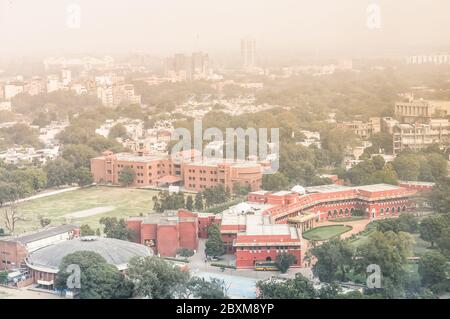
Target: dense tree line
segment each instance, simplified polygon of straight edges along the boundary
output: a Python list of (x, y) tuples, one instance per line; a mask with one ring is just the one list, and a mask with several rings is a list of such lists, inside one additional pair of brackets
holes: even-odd
[[(153, 257), (135, 257), (129, 263), (127, 272), (123, 275), (115, 266), (108, 264), (104, 258), (95, 252), (81, 251), (66, 256), (61, 263), (55, 285), (56, 289), (76, 291), (81, 299), (97, 299), (140, 298), (160, 299), (189, 298), (204, 299), (227, 298), (225, 283), (218, 279), (208, 280), (197, 277), (191, 277), (188, 271), (184, 271), (161, 258)], [(78, 265), (81, 271), (80, 286), (73, 288), (67, 286), (68, 278), (72, 273), (68, 265)]]

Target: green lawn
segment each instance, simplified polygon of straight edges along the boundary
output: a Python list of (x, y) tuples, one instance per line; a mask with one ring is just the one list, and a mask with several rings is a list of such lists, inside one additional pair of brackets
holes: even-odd
[[(95, 228), (99, 227), (99, 219), (106, 216), (111, 217), (125, 218), (131, 216), (137, 216), (141, 213), (145, 214), (151, 212), (153, 207), (152, 197), (158, 193), (156, 190), (149, 190), (125, 188), (96, 186), (94, 187), (86, 188), (20, 203), (18, 206), (19, 212), (23, 214), (26, 220), (16, 223), (16, 233), (33, 230), (40, 228), (39, 221), (39, 216), (50, 218), (53, 225), (69, 222), (80, 224), (88, 224)], [(80, 211), (100, 207), (109, 207), (113, 209), (107, 212), (87, 217), (67, 219), (64, 215)]]
[[(421, 239), (419, 234), (410, 234), (411, 236), (411, 245), (412, 255), (418, 257), (422, 255), (427, 252), (432, 251), (432, 249), (430, 249), (430, 243)], [(362, 235), (359, 235), (356, 239), (352, 240), (350, 240), (350, 245), (356, 248), (363, 244), (367, 242), (370, 235), (376, 229), (373, 229), (373, 230)]]
[(303, 238), (304, 238), (311, 241), (323, 241), (328, 240), (332, 238), (347, 232), (351, 230), (352, 228), (351, 226), (341, 225), (333, 225), (331, 226), (323, 226), (314, 228), (303, 233)]
[(350, 217), (344, 217), (335, 219), (331, 219), (328, 221), (333, 222), (349, 222), (361, 220), (365, 219), (365, 217), (363, 216), (352, 216)]

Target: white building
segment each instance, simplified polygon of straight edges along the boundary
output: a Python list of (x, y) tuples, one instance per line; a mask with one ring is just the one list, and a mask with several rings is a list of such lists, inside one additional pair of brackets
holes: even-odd
[(47, 93), (49, 93), (57, 91), (61, 89), (62, 88), (62, 84), (59, 79), (59, 76), (57, 75), (48, 75), (47, 78)]
[(22, 83), (12, 83), (8, 84), (5, 84), (4, 89), (4, 98), (5, 100), (9, 100), (16, 96), (24, 91), (24, 84)]

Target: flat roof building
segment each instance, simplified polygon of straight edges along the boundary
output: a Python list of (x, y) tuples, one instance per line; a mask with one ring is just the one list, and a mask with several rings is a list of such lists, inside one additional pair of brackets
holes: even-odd
[(10, 237), (0, 240), (0, 258), (2, 266), (8, 269), (11, 269), (23, 267), (25, 259), (29, 253), (36, 251), (45, 247), (69, 240), (79, 237), (80, 233), (79, 226), (73, 225), (61, 225), (36, 232), (15, 237)]

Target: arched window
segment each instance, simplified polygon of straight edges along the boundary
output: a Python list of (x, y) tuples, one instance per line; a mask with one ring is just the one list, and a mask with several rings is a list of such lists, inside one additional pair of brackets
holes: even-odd
[(384, 215), (384, 210), (382, 207), (380, 210), (380, 215)]

